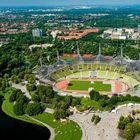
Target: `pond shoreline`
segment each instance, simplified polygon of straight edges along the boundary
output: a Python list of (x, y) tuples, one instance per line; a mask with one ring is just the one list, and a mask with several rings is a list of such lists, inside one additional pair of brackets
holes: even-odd
[(28, 117), (27, 119), (25, 116), (25, 119), (21, 117), (16, 116), (16, 117), (13, 116), (12, 111), (11, 112), (10, 110), (8, 114), (8, 110), (6, 112), (4, 105), (5, 100), (2, 100), (5, 98), (2, 96), (0, 96), (0, 106), (1, 104), (0, 112), (1, 116), (0, 117), (1, 119), (0, 124), (2, 124), (1, 127), (3, 129), (3, 133), (9, 134), (16, 138), (16, 132), (18, 136), (19, 135), (22, 135), (22, 139), (23, 137), (34, 138), (41, 137), (49, 140), (51, 137), (51, 133), (48, 127), (45, 126), (39, 122), (38, 122), (34, 120), (30, 120), (32, 119)]

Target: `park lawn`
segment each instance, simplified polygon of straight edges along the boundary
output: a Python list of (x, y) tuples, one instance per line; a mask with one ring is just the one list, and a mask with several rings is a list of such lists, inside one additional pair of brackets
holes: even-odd
[(73, 61), (77, 59), (70, 57), (69, 57), (63, 57), (64, 60), (69, 61)]
[(89, 81), (77, 81), (73, 80), (75, 81), (70, 81), (71, 86), (70, 84), (67, 88), (67, 90), (77, 90), (88, 91), (89, 88), (92, 88), (96, 91), (101, 91), (110, 92), (111, 90), (111, 84), (103, 84), (102, 80), (101, 82), (99, 81), (95, 81), (97, 82), (92, 83)]
[(81, 103), (81, 105), (83, 105), (87, 107), (91, 107), (93, 109), (91, 110), (98, 111), (96, 110), (104, 111), (109, 109), (106, 107), (103, 108), (100, 104), (99, 101), (96, 101), (89, 98), (82, 98)]
[(55, 134), (55, 140), (80, 140), (82, 136), (82, 131), (78, 124), (76, 124), (76, 123), (72, 121), (68, 121), (64, 122), (56, 121), (55, 120), (52, 114), (50, 114), (45, 112), (42, 114), (40, 114), (36, 116), (34, 116), (35, 119), (40, 120), (40, 121), (45, 123), (49, 125), (50, 127), (54, 128)]
[[(55, 140), (71, 140), (73, 139), (80, 140), (82, 136), (82, 131), (78, 124), (74, 123), (76, 122), (70, 121), (66, 122), (54, 121), (54, 118), (52, 114), (46, 113), (42, 113), (44, 114), (40, 114), (36, 116), (31, 116), (34, 118), (40, 121), (45, 123), (54, 129), (55, 133)], [(4, 97), (5, 99), (2, 104), (2, 110), (8, 115), (16, 119), (24, 121), (31, 123), (32, 123), (43, 126), (43, 125), (31, 119), (27, 116), (26, 115), (18, 116), (14, 114), (13, 110), (13, 106), (14, 104), (9, 102), (9, 100), (10, 94), (6, 93)]]

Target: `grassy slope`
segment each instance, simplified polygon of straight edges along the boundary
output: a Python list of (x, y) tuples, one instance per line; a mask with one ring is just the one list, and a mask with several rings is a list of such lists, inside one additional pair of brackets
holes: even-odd
[(91, 87), (92, 87), (97, 91), (109, 91), (107, 92), (111, 91), (111, 85), (109, 84), (104, 84), (101, 82), (96, 82), (92, 84), (90, 81), (71, 81), (70, 83), (73, 85), (69, 86), (68, 86), (67, 90), (82, 90), (86, 91)]
[(103, 111), (104, 110), (108, 110), (108, 108), (106, 107), (102, 108), (104, 107), (101, 107), (98, 101), (91, 100), (90, 98), (82, 98), (81, 103), (83, 105), (87, 107), (90, 107), (88, 106), (93, 107), (91, 108), (95, 111), (99, 110)]
[[(80, 140), (82, 136), (82, 131), (80, 127), (74, 122), (72, 121), (66, 122), (54, 121), (54, 118), (52, 114), (46, 113), (41, 114), (36, 116), (33, 116), (34, 118), (43, 122), (47, 124), (51, 127), (54, 128), (56, 134), (55, 136), (55, 140), (70, 140), (74, 139), (76, 140)], [(9, 100), (9, 94), (6, 94), (5, 96), (5, 100), (3, 102), (2, 106), (2, 110), (8, 115), (16, 119), (22, 120), (28, 122), (40, 125), (42, 125), (32, 120), (28, 117), (24, 115), (22, 116), (16, 116), (13, 112), (13, 103), (10, 103)]]
[(53, 115), (52, 115), (48, 113), (44, 113), (36, 116), (34, 116), (34, 118), (39, 120), (47, 124), (53, 128), (54, 128), (56, 136), (55, 135), (55, 140), (80, 140), (82, 135), (82, 132), (80, 128), (77, 124), (72, 121), (66, 122), (54, 121), (54, 119)]

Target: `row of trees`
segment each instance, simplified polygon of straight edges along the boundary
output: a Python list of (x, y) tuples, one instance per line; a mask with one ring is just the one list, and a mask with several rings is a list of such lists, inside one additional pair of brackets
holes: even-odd
[(135, 102), (140, 103), (140, 97), (134, 96), (132, 96), (128, 94), (125, 96), (117, 95), (111, 96), (113, 97), (109, 97), (106, 95), (100, 95), (99, 92), (97, 92), (93, 90), (89, 93), (91, 99), (97, 101), (98, 101), (102, 108), (103, 107), (108, 107), (111, 111), (117, 104), (118, 103), (128, 101), (132, 102), (131, 101)]

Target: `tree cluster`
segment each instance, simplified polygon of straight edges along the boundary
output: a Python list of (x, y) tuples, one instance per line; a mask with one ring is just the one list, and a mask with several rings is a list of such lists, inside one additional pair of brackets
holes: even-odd
[(133, 140), (136, 136), (140, 134), (140, 125), (139, 121), (133, 118), (129, 115), (129, 116), (126, 117), (122, 116), (120, 118), (118, 124), (118, 129), (122, 130), (120, 131), (122, 136), (123, 137), (128, 140)]

